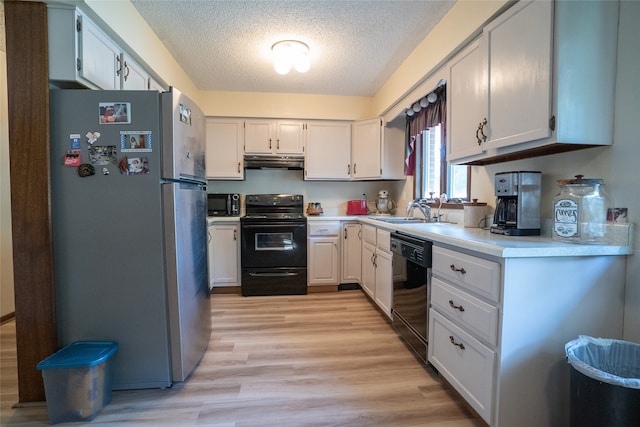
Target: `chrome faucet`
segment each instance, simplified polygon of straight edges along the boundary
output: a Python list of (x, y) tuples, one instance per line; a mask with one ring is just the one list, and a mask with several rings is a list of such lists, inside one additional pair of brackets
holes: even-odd
[(439, 197), (439, 204), (437, 212), (437, 216), (434, 217), (435, 222), (440, 222), (441, 216), (440, 209), (441, 211), (442, 204), (448, 202), (448, 197), (446, 193), (442, 193)]
[(422, 213), (424, 217), (427, 222), (431, 221), (431, 208), (426, 203), (425, 199), (417, 199), (410, 201), (407, 207), (407, 216), (412, 216), (414, 209), (417, 208)]

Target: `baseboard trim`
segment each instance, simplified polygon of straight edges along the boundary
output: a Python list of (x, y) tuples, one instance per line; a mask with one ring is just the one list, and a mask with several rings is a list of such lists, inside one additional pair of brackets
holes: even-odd
[(307, 287), (307, 292), (310, 293), (331, 292), (337, 292), (338, 290), (338, 285), (312, 285)]
[(210, 293), (213, 294), (241, 294), (241, 287), (239, 286), (223, 286), (219, 287), (214, 287), (212, 288)]
[(344, 283), (338, 285), (338, 289), (339, 291), (346, 290), (355, 290), (362, 289), (361, 285), (357, 283)]
[[(342, 284), (338, 285), (312, 285), (307, 287), (307, 293), (330, 292), (336, 292), (342, 290), (348, 290), (361, 289), (360, 285), (356, 284)], [(213, 287), (210, 292), (212, 294), (241, 294), (241, 286), (220, 286), (218, 287)]]

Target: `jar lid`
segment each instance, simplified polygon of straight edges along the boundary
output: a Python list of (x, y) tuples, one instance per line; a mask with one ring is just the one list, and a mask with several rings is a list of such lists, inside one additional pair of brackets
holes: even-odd
[(472, 199), (472, 201), (470, 202), (463, 202), (463, 205), (466, 206), (485, 206), (488, 204), (485, 202), (478, 202), (478, 199)]
[(567, 179), (561, 179), (556, 181), (560, 185), (589, 185), (602, 184), (604, 183), (603, 179), (595, 178), (583, 178), (583, 175), (576, 175), (575, 178)]

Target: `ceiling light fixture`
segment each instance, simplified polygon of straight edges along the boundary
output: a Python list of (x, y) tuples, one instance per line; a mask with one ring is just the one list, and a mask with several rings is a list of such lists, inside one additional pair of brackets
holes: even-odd
[(274, 67), (277, 73), (283, 75), (287, 74), (293, 66), (298, 72), (303, 73), (310, 69), (310, 65), (309, 48), (306, 44), (299, 41), (291, 40), (284, 40), (274, 44), (272, 47), (272, 51), (274, 56)]

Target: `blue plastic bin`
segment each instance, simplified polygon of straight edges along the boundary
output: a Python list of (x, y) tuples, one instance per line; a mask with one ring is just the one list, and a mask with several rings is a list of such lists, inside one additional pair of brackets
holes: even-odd
[(73, 421), (90, 421), (111, 401), (113, 358), (118, 349), (118, 343), (107, 341), (81, 341), (70, 344), (37, 364), (37, 369), (42, 371), (49, 417), (51, 424)]
[(619, 340), (581, 336), (565, 345), (566, 355), (571, 366), (570, 381), (570, 427), (617, 427), (640, 426), (640, 344)]

